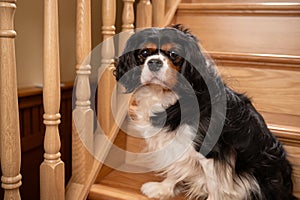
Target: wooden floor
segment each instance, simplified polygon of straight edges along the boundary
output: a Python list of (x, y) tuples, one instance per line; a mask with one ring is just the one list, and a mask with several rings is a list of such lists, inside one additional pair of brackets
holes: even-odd
[[(93, 186), (89, 195), (89, 200), (151, 200), (144, 196), (140, 191), (141, 186), (145, 183), (151, 181), (161, 181), (161, 178), (149, 173), (143, 174), (126, 173), (118, 171), (114, 171), (104, 177), (100, 183)], [(183, 200), (185, 199), (183, 195), (180, 195), (173, 199), (176, 200)]]

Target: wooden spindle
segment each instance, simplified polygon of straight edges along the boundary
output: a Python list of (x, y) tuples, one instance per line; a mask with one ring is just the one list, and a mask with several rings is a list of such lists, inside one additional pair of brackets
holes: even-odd
[(91, 95), (89, 77), (91, 73), (90, 59), (91, 45), (91, 0), (77, 0), (76, 21), (76, 68), (77, 78), (75, 88), (75, 107), (73, 111), (72, 128), (72, 177), (67, 186), (66, 197), (67, 200), (80, 199), (86, 199), (90, 185), (94, 181), (89, 177), (93, 176), (96, 177), (97, 175), (91, 173), (94, 159), (91, 153), (93, 150), (93, 138), (94, 116), (90, 101)]
[(1, 163), (2, 175), (1, 179), (2, 183), (2, 187), (4, 190), (4, 200), (13, 199), (20, 200), (19, 188), (21, 185), (21, 177), (20, 173), (21, 157), (19, 122), (18, 105), (17, 84), (15, 50), (15, 39), (16, 33), (14, 30), (14, 17), (16, 6), (16, 0), (0, 0), (0, 77), (0, 119)]
[[(90, 59), (87, 58), (91, 51), (91, 13), (90, 0), (77, 0), (77, 9), (76, 42), (76, 71), (77, 75), (76, 88), (76, 95), (75, 108), (73, 111), (73, 116), (72, 145), (72, 168), (74, 181), (84, 185), (86, 178), (91, 166), (92, 158), (88, 151), (93, 151), (93, 118), (94, 116), (93, 111), (91, 108), (90, 98), (91, 94), (90, 89), (89, 77), (91, 73)], [(81, 142), (84, 141), (84, 144)], [(80, 139), (79, 134), (81, 137)]]
[(98, 117), (100, 125), (104, 132), (108, 135), (113, 127), (114, 121), (111, 110), (111, 104), (113, 100), (112, 97), (112, 92), (114, 87), (116, 83), (113, 74), (114, 69), (115, 71), (114, 59), (115, 53), (114, 44), (113, 40), (109, 38), (115, 35), (115, 30), (116, 8), (116, 0), (102, 0), (102, 33), (104, 42), (103, 43), (101, 53), (101, 69), (106, 69), (102, 75), (98, 84)]
[(153, 22), (153, 26), (156, 27), (162, 27), (164, 23), (165, 17), (165, 0), (152, 0), (153, 14), (153, 19), (152, 17)]
[(44, 155), (44, 160), (40, 167), (40, 184), (41, 199), (43, 200), (47, 199), (51, 200), (56, 199), (65, 200), (64, 165), (61, 159), (60, 149), (61, 145), (58, 127), (60, 123), (60, 116), (59, 112), (60, 104), (60, 79), (59, 56), (59, 43), (58, 20), (58, 0), (45, 0), (44, 3), (44, 76), (43, 99), (45, 113), (44, 116), (44, 122), (46, 130), (45, 132), (44, 147), (45, 152)]
[(123, 5), (122, 20), (122, 31), (129, 31), (129, 32), (133, 31), (134, 27), (134, 11), (133, 4), (135, 0), (123, 0)]
[(165, 13), (167, 13), (173, 5), (174, 4), (174, 0), (164, 0), (166, 1), (165, 6)]
[(118, 35), (119, 39), (119, 53), (123, 52), (126, 42), (128, 39), (134, 32), (134, 10), (133, 6), (134, 0), (123, 0), (123, 4), (122, 19), (122, 33)]
[(182, 0), (167, 0), (166, 3), (166, 9), (165, 13), (166, 13), (164, 18), (165, 20), (163, 22), (162, 26), (167, 26), (171, 24), (177, 9), (181, 1)]
[(140, 0), (137, 6), (137, 10), (136, 25), (137, 28), (152, 27), (152, 5), (150, 0)]

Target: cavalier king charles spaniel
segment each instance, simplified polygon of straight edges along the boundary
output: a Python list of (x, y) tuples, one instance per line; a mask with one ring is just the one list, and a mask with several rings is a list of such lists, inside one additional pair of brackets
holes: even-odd
[(286, 157), (286, 153), (282, 145), (269, 130), (263, 118), (256, 110), (247, 96), (238, 93), (229, 88), (222, 80), (212, 60), (201, 50), (197, 38), (180, 25), (164, 28), (148, 28), (137, 32), (131, 36), (127, 42), (123, 53), (117, 60), (115, 75), (118, 82), (123, 85), (127, 93), (132, 93), (128, 111), (129, 124), (135, 134), (145, 138), (148, 152), (155, 152), (149, 161), (149, 165), (156, 166), (155, 171), (165, 178), (162, 182), (147, 182), (141, 188), (142, 193), (150, 198), (161, 199), (171, 199), (182, 192), (190, 199), (229, 200), (265, 199), (272, 200), (286, 200), (297, 199), (293, 196), (292, 167)]

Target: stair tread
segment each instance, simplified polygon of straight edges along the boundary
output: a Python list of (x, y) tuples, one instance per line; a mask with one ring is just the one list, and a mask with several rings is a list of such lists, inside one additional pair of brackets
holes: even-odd
[[(151, 181), (160, 181), (163, 179), (151, 173), (145, 173), (141, 174), (121, 172), (115, 170), (102, 179), (99, 183), (94, 184), (91, 189), (89, 196), (89, 200), (151, 200), (144, 196), (140, 191), (141, 186), (145, 183)], [(173, 199), (176, 200), (183, 200), (185, 199), (183, 195), (180, 195)]]

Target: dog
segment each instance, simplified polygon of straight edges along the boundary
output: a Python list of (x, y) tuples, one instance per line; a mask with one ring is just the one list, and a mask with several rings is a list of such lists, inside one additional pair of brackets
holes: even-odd
[(269, 130), (263, 118), (254, 107), (247, 96), (236, 92), (227, 86), (221, 78), (214, 63), (200, 46), (197, 38), (181, 25), (174, 25), (166, 28), (148, 28), (137, 32), (130, 37), (121, 56), (117, 59), (115, 72), (116, 80), (125, 87), (126, 93), (133, 93), (129, 105), (128, 117), (133, 130), (146, 139), (148, 152), (158, 152), (150, 158), (149, 163), (157, 167), (153, 170), (165, 178), (162, 182), (153, 182), (145, 183), (141, 188), (142, 193), (150, 198), (161, 199), (171, 199), (183, 191), (188, 199), (231, 200), (286, 200), (297, 199), (293, 196), (292, 169), (283, 146)]

